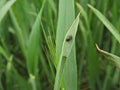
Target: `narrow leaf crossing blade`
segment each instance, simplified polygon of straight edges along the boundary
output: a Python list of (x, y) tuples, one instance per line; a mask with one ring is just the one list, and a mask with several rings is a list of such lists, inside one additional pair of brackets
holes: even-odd
[(120, 57), (116, 56), (117, 55), (112, 54), (100, 49), (97, 44), (96, 46), (98, 51), (102, 54), (113, 64), (118, 68), (120, 69)]
[(102, 22), (108, 29), (111, 33), (116, 39), (120, 44), (120, 35), (117, 29), (109, 22), (107, 18), (103, 15), (96, 9), (90, 5), (87, 6), (95, 13), (95, 14)]

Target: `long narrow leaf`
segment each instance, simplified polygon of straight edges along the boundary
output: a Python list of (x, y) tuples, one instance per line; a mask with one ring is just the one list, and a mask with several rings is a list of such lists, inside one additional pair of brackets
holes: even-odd
[(6, 60), (9, 61), (9, 57), (5, 50), (0, 46), (0, 55), (3, 55)]
[(87, 6), (95, 13), (95, 14), (102, 22), (108, 29), (113, 35), (117, 40), (120, 44), (120, 35), (117, 29), (109, 22), (107, 18), (103, 15), (96, 9), (90, 5)]
[(40, 30), (39, 25), (40, 27), (41, 18), (43, 10), (45, 3), (46, 0), (43, 2), (43, 4), (39, 13), (34, 24), (32, 28), (32, 31), (31, 31), (28, 43), (27, 54), (27, 66), (29, 73), (30, 74), (35, 75), (36, 73), (38, 61), (39, 47), (39, 43), (40, 37), (39, 39), (40, 35)]
[(78, 14), (77, 18), (75, 20), (68, 31), (64, 39), (63, 46), (62, 47), (62, 51), (58, 66), (57, 71), (56, 77), (55, 81), (54, 90), (59, 90), (60, 88), (60, 84), (63, 72), (66, 61), (67, 59), (68, 61), (67, 57), (68, 58), (72, 49), (73, 45), (75, 41), (75, 38), (76, 34), (79, 21), (79, 15), (81, 14)]
[(16, 35), (20, 44), (20, 47), (25, 58), (26, 58), (26, 47), (25, 40), (24, 39), (22, 30), (19, 24), (15, 15), (15, 14), (11, 8), (10, 11), (10, 15), (14, 26), (16, 31)]
[[(59, 0), (59, 8), (58, 23), (57, 27), (56, 42), (56, 63), (55, 61), (56, 66), (57, 66), (60, 59), (60, 54), (61, 56), (63, 42), (66, 34), (69, 28), (73, 22), (75, 18), (74, 0)], [(75, 46), (75, 42), (72, 49), (72, 50), (69, 56), (67, 61), (66, 62), (64, 73), (63, 75), (64, 75), (62, 83), (62, 87), (67, 90), (77, 90), (77, 70), (76, 59)], [(64, 80), (64, 84), (63, 82)]]
[(35, 22), (32, 27), (32, 31), (31, 31), (28, 43), (27, 52), (27, 68), (29, 73), (31, 85), (32, 85), (33, 90), (34, 90), (38, 89), (36, 87), (36, 77), (38, 68), (38, 64), (39, 52), (39, 48), (40, 34), (40, 26), (41, 18), (43, 10), (43, 9), (45, 5), (46, 0), (44, 0), (41, 8), (39, 12)]
[(96, 46), (98, 51), (102, 54), (113, 64), (118, 68), (120, 69), (120, 57), (117, 56), (113, 54), (107, 52), (99, 48), (97, 44)]
[(17, 0), (9, 0), (0, 10), (0, 22), (1, 22), (3, 18), (10, 8), (15, 2)]

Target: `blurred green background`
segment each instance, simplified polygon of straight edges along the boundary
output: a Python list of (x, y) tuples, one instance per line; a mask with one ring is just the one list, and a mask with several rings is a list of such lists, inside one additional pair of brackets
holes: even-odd
[(0, 0), (0, 90), (53, 90), (54, 86), (56, 73), (59, 59), (62, 51), (62, 47), (63, 41), (67, 31), (70, 27), (78, 13), (80, 12), (80, 20), (76, 37), (73, 47), (66, 63), (62, 80), (61, 85), (61, 90), (120, 90), (120, 70), (110, 63), (109, 63), (105, 57), (98, 53), (95, 44), (98, 44), (99, 47), (106, 51), (116, 55), (120, 56), (120, 45), (115, 38), (87, 5), (87, 3), (91, 5), (102, 13), (112, 24), (119, 32), (120, 26), (120, 5), (119, 0)]

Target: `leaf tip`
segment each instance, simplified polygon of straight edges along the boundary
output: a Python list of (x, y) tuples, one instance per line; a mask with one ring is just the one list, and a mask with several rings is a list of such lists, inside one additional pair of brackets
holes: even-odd
[(101, 50), (97, 44), (95, 44), (98, 51), (101, 52)]
[(89, 7), (91, 7), (91, 5), (89, 4), (86, 5)]
[(79, 3), (77, 2), (75, 3), (78, 8), (79, 4)]
[(80, 11), (77, 16), (78, 18), (80, 15)]
[(88, 7), (93, 10), (94, 8), (91, 6), (93, 5), (87, 4)]
[(97, 49), (98, 51), (99, 49), (99, 48), (97, 44), (95, 44), (95, 45)]
[(100, 52), (104, 52), (105, 51), (101, 50), (97, 44), (95, 44), (98, 51)]

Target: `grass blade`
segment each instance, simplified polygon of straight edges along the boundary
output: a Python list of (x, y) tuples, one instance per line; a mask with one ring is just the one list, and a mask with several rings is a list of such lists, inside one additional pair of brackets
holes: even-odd
[(79, 21), (79, 15), (81, 14), (78, 14), (77, 18), (75, 20), (68, 31), (64, 39), (63, 45), (62, 48), (61, 58), (60, 58), (57, 70), (56, 79), (55, 78), (54, 90), (59, 90), (60, 88), (60, 84), (63, 72), (66, 61), (69, 56), (72, 49), (73, 45), (75, 41), (75, 38), (76, 34)]
[(40, 29), (39, 25), (40, 27), (41, 18), (43, 10), (45, 3), (46, 0), (43, 2), (43, 4), (39, 13), (34, 24), (32, 28), (32, 31), (31, 31), (28, 43), (28, 47), (27, 50), (28, 48), (27, 53), (27, 62), (29, 74), (35, 75), (37, 63), (38, 57), (39, 44), (40, 36)]
[(88, 6), (95, 14), (102, 22), (108, 29), (117, 40), (120, 44), (120, 35), (117, 29), (109, 22), (107, 18), (103, 15), (96, 9), (90, 5), (88, 3)]
[(107, 52), (99, 48), (97, 44), (96, 46), (98, 51), (102, 54), (113, 64), (118, 68), (120, 69), (120, 57), (117, 56), (113, 54)]
[(0, 46), (0, 54), (3, 55), (6, 60), (9, 61), (9, 57), (5, 50)]
[[(66, 34), (68, 30), (73, 22), (75, 18), (74, 0), (60, 0), (59, 3), (59, 8), (58, 23), (57, 27), (56, 42), (56, 63), (55, 61), (56, 66), (57, 66), (60, 59), (60, 54), (61, 56), (63, 42)], [(63, 75), (64, 75), (62, 83), (62, 87), (67, 90), (77, 90), (77, 71), (76, 58), (75, 47), (75, 43), (74, 43), (71, 53), (69, 56), (67, 62), (66, 60), (65, 70)], [(64, 85), (63, 83), (64, 80)]]
[(17, 0), (9, 0), (0, 10), (0, 22), (1, 22), (3, 18), (10, 8), (15, 2)]
[(55, 4), (53, 0), (48, 0), (48, 1), (50, 4), (55, 14), (56, 14), (56, 8)]
[(38, 64), (39, 52), (40, 49), (39, 48), (40, 34), (40, 26), (41, 18), (43, 10), (43, 9), (45, 5), (46, 0), (44, 0), (41, 8), (39, 12), (35, 22), (32, 28), (32, 31), (31, 31), (28, 43), (27, 54), (27, 68), (29, 73), (30, 79), (31, 85), (32, 83), (33, 90), (36, 90), (36, 85), (35, 81), (37, 73), (38, 68)]
[[(91, 32), (92, 31), (90, 27), (90, 23), (91, 24), (89, 20), (91, 19), (88, 18), (89, 16), (85, 9), (78, 3), (77, 2), (77, 6), (80, 10), (83, 17), (82, 19), (81, 17), (80, 25), (80, 29), (83, 35), (84, 39), (84, 45), (81, 46), (83, 46), (82, 49), (86, 51), (84, 52), (87, 52), (85, 56), (87, 56), (86, 58), (88, 65), (87, 64), (88, 74), (88, 78), (89, 88), (93, 90), (96, 90), (96, 85), (100, 86), (98, 84), (98, 79), (99, 75), (98, 77), (99, 73), (98, 62), (96, 59), (99, 59), (97, 58), (96, 49), (94, 45), (94, 37)], [(83, 60), (84, 59), (80, 60), (83, 61)], [(83, 65), (78, 65), (81, 66)], [(82, 71), (81, 74), (82, 76)]]
[(25, 41), (23, 35), (23, 33), (21, 27), (20, 27), (16, 17), (15, 14), (11, 8), (10, 10), (10, 14), (13, 24), (15, 28), (17, 37), (20, 44), (20, 47), (25, 58), (26, 58), (26, 46)]

